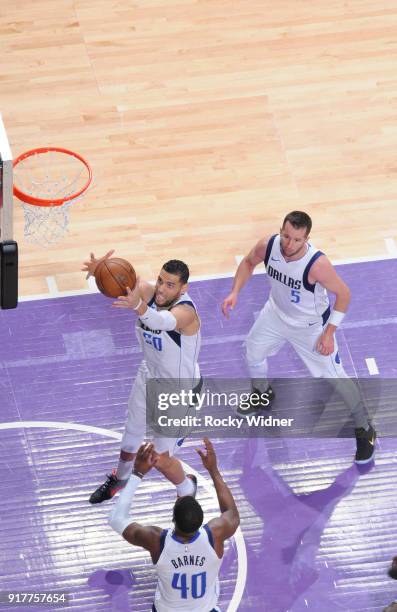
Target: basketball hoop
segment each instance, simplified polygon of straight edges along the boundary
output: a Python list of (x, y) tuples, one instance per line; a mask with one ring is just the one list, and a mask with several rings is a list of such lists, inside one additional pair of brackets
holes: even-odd
[(58, 147), (44, 147), (30, 150), (22, 154), (14, 160), (14, 194), (22, 203), (24, 214), (24, 235), (28, 240), (46, 246), (57, 242), (67, 233), (69, 222), (69, 206), (85, 194), (92, 180), (92, 171), (87, 161), (80, 155), (72, 151)]

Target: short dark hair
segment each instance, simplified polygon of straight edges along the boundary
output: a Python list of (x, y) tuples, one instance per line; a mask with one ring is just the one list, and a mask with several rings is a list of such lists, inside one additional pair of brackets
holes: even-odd
[(203, 522), (204, 515), (201, 506), (193, 496), (183, 496), (176, 501), (173, 512), (173, 519), (177, 528), (184, 533), (189, 534), (195, 532), (199, 529)]
[(283, 229), (287, 221), (296, 229), (305, 228), (307, 229), (306, 234), (307, 236), (310, 232), (312, 227), (312, 221), (310, 217), (307, 213), (300, 211), (293, 211), (286, 215), (282, 225)]
[(167, 272), (171, 274), (178, 275), (179, 278), (182, 284), (187, 283), (189, 278), (189, 269), (187, 265), (183, 261), (179, 260), (169, 260), (163, 265), (163, 269)]

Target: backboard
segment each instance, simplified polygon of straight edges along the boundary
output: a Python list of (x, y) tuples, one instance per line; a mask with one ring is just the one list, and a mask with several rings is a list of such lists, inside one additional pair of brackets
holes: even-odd
[(18, 251), (17, 244), (13, 239), (13, 164), (12, 155), (8, 140), (7, 134), (0, 113), (0, 308), (5, 309), (16, 308), (18, 299)]
[(13, 166), (12, 155), (3, 121), (0, 113), (0, 202), (0, 241), (9, 240), (13, 240)]

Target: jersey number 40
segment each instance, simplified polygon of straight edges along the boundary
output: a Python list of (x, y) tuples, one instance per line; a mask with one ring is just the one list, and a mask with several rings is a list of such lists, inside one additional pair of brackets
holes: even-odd
[(190, 576), (192, 585), (188, 586), (188, 575), (183, 573), (174, 573), (172, 581), (172, 588), (179, 590), (182, 599), (188, 599), (188, 592), (190, 591), (192, 598), (197, 599), (203, 597), (205, 593), (206, 589), (206, 572), (201, 572)]

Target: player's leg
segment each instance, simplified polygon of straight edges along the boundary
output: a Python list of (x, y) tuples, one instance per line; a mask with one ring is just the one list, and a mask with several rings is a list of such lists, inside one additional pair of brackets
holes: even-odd
[[(253, 394), (267, 393), (270, 400), (274, 399), (274, 393), (267, 379), (268, 370), (267, 357), (276, 354), (286, 341), (283, 328), (283, 324), (272, 308), (270, 302), (267, 302), (255, 322), (251, 328), (245, 341), (245, 356), (247, 367), (251, 380), (251, 385)], [(238, 413), (247, 414), (256, 410), (253, 402), (251, 410), (242, 410), (238, 409)]]
[(348, 377), (343, 367), (339, 354), (337, 339), (334, 336), (334, 350), (332, 354), (327, 356), (321, 354), (317, 351), (316, 346), (318, 340), (323, 330), (323, 326), (319, 323), (306, 328), (289, 326), (288, 335), (288, 340), (307, 367), (313, 377), (318, 378), (346, 379)]
[(187, 495), (191, 495), (195, 498), (197, 487), (197, 480), (195, 476), (191, 474), (186, 474), (183, 469), (181, 462), (175, 456), (175, 454), (182, 444), (184, 439), (156, 437), (153, 440), (155, 450), (158, 454), (155, 464), (155, 468), (159, 471), (171, 482), (176, 486), (177, 494), (180, 497)]
[(131, 390), (129, 398), (124, 432), (122, 437), (120, 454), (117, 468), (107, 475), (106, 481), (96, 489), (89, 499), (90, 503), (100, 503), (111, 498), (120, 490), (125, 486), (132, 471), (134, 459), (137, 451), (145, 436), (146, 424), (146, 380), (147, 370), (144, 361), (139, 369)]
[(246, 362), (249, 374), (256, 388), (263, 390), (267, 387), (267, 376), (268, 370), (267, 357), (276, 354), (286, 341), (285, 337), (283, 336), (282, 323), (268, 301), (260, 312), (255, 322), (251, 328), (245, 341), (246, 356)]
[(368, 428), (368, 415), (356, 384), (349, 378), (344, 369), (339, 354), (337, 338), (334, 336), (334, 352), (330, 355), (322, 355), (316, 350), (316, 346), (318, 339), (322, 332), (322, 325), (312, 326), (308, 329), (291, 329), (290, 342), (314, 378), (326, 378), (343, 398), (346, 404), (350, 409), (354, 422), (356, 428)]
[(326, 378), (344, 401), (352, 416), (354, 424), (357, 444), (357, 450), (355, 458), (356, 463), (368, 463), (373, 457), (375, 449), (374, 445), (376, 434), (369, 420), (368, 413), (357, 386), (353, 380), (349, 378), (344, 369), (339, 354), (337, 338), (334, 336), (334, 350), (332, 354), (327, 356), (320, 354), (316, 349), (316, 343), (323, 330), (322, 325), (309, 327), (309, 329), (291, 329), (290, 342), (307, 367), (313, 377)]

